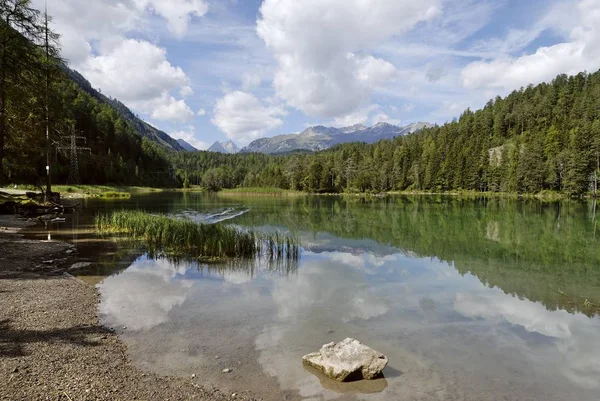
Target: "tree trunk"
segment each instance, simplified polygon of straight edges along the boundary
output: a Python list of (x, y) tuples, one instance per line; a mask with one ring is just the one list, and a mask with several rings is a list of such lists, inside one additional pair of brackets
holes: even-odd
[(4, 166), (3, 162), (4, 154), (6, 131), (6, 62), (6, 44), (4, 44), (4, 49), (2, 49), (2, 55), (0, 67), (0, 183), (4, 183), (5, 176), (4, 171)]
[(600, 154), (597, 150), (596, 154), (597, 160), (597, 167), (594, 176), (594, 198), (597, 199), (598, 195), (598, 174), (600, 171)]
[(8, 37), (10, 32), (10, 27), (11, 19), (10, 15), (7, 15), (4, 22), (6, 31), (4, 32), (1, 51), (2, 55), (0, 59), (0, 184), (4, 184), (5, 176), (3, 160), (5, 155), (5, 145), (7, 133), (6, 112), (6, 91), (8, 59), (7, 55), (9, 43)]
[(45, 77), (46, 80), (45, 85), (45, 123), (46, 145), (46, 198), (52, 194), (51, 185), (51, 159), (50, 161), (51, 148), (49, 134), (49, 100), (50, 80), (49, 57), (49, 39), (48, 16), (46, 9), (45, 16), (45, 50), (46, 54)]

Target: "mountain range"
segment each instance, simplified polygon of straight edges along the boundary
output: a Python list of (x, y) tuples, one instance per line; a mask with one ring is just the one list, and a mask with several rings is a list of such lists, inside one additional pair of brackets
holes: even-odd
[(240, 148), (232, 141), (230, 139), (229, 141), (217, 142), (213, 143), (209, 149), (208, 147), (208, 151), (229, 154), (235, 154), (239, 152), (240, 152)]
[(370, 127), (360, 124), (347, 127), (339, 128), (320, 126), (311, 127), (298, 134), (292, 134), (280, 135), (268, 138), (262, 138), (254, 141), (240, 151), (243, 153), (261, 153), (272, 154), (285, 153), (295, 151), (317, 151), (326, 149), (341, 143), (358, 142), (374, 143), (384, 139), (390, 139), (395, 137), (413, 133), (425, 128), (431, 127), (434, 125), (423, 122), (418, 122), (402, 127), (387, 123), (382, 122)]
[[(215, 142), (207, 151), (229, 154), (242, 153), (260, 153), (271, 154), (286, 153), (296, 151), (317, 151), (327, 149), (340, 143), (357, 142), (373, 143), (378, 141), (412, 133), (431, 126), (431, 124), (419, 122), (402, 127), (383, 122), (370, 127), (361, 124), (340, 128), (317, 126), (310, 127), (298, 134), (287, 134), (255, 140), (241, 150), (233, 141)], [(84, 91), (101, 102), (109, 104), (114, 107), (122, 118), (130, 123), (142, 137), (145, 137), (169, 150), (176, 151), (198, 151), (195, 147), (182, 139), (177, 140), (171, 137), (166, 133), (154, 127), (141, 119), (122, 103), (116, 99), (107, 97), (97, 90), (78, 72), (63, 65), (63, 68), (70, 78)]]

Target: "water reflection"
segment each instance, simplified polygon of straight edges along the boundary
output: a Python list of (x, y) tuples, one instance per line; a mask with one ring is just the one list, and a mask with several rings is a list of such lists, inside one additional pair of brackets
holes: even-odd
[(342, 394), (373, 394), (383, 392), (388, 386), (388, 381), (384, 378), (380, 378), (373, 380), (365, 380), (343, 383), (338, 382), (327, 377), (319, 371), (309, 366), (304, 365), (303, 368), (309, 373), (316, 376), (319, 380), (321, 386), (325, 389)]
[[(236, 391), (241, 388), (255, 391), (268, 400), (356, 400), (464, 399), (469, 400), (488, 399), (491, 393), (496, 399), (597, 400), (600, 369), (600, 320), (560, 310), (550, 311), (540, 303), (520, 299), (484, 285), (474, 276), (461, 274), (448, 264), (435, 259), (411, 257), (401, 253), (383, 255), (355, 252), (308, 252), (304, 254), (300, 267), (293, 275), (275, 274), (264, 265), (256, 265), (251, 269), (217, 269), (195, 264), (171, 264), (165, 260), (140, 259), (124, 272), (105, 281), (100, 287), (102, 318), (107, 325), (128, 327), (125, 337), (135, 361), (142, 367), (161, 373), (186, 375), (199, 372), (213, 384)], [(389, 355), (390, 363), (384, 374), (386, 379), (378, 383), (337, 384), (306, 371), (300, 362), (302, 355), (318, 349), (322, 344), (351, 336)], [(226, 378), (219, 372), (225, 367), (234, 367), (234, 376)]]
[(186, 267), (172, 264), (164, 260), (154, 260), (143, 257), (134, 262), (129, 268), (122, 273), (108, 278), (102, 284), (103, 301), (99, 307), (100, 318), (111, 327), (125, 327), (130, 330), (146, 330), (168, 321), (169, 311), (175, 307), (182, 305), (187, 297), (193, 282), (184, 278)]
[(187, 209), (177, 213), (177, 216), (186, 218), (199, 223), (213, 224), (233, 219), (247, 213), (250, 209), (243, 207), (227, 207), (225, 208), (219, 208), (215, 210), (211, 210), (204, 212), (198, 212), (197, 210)]
[(524, 329), (530, 333), (536, 333), (552, 340), (551, 344), (555, 346), (558, 353), (562, 354), (559, 363), (563, 374), (574, 383), (582, 387), (590, 389), (600, 389), (600, 325), (600, 320), (591, 320), (580, 314), (571, 314), (563, 310), (549, 311), (542, 305), (503, 294), (500, 290), (495, 289), (482, 292), (468, 294), (462, 293), (456, 295), (455, 309), (468, 318), (483, 319), (491, 323), (498, 324), (503, 321)]
[[(161, 194), (90, 207), (92, 212), (106, 208), (137, 208), (203, 219), (217, 219), (237, 215), (225, 223), (244, 227), (297, 233), (306, 250), (299, 265), (289, 268), (273, 267), (261, 260), (209, 266), (186, 261), (153, 260), (108, 241), (103, 243), (101, 262), (122, 273), (107, 280), (100, 286), (103, 321), (120, 329), (134, 361), (143, 368), (160, 373), (188, 375), (194, 373), (226, 391), (250, 390), (267, 400), (367, 400), (512, 399), (597, 401), (600, 390), (600, 318), (600, 237), (596, 235), (597, 218), (585, 204), (524, 202), (501, 200), (463, 200), (443, 198), (391, 198), (369, 201), (347, 198), (313, 197), (235, 200), (195, 194)], [(301, 356), (320, 348), (323, 343), (352, 336), (390, 356), (384, 387), (374, 392), (345, 387), (335, 388), (302, 368)], [(80, 254), (92, 236), (79, 234)], [(94, 216), (84, 210), (81, 220), (84, 225)], [(52, 231), (52, 239), (73, 233)], [(222, 368), (234, 368), (230, 375), (221, 374)], [(92, 247), (88, 255), (100, 253)]]

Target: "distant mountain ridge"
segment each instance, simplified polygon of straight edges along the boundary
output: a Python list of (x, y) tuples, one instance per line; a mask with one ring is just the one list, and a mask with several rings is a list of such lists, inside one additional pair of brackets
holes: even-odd
[(177, 139), (177, 143), (186, 151), (193, 152), (195, 152), (199, 150), (187, 142), (183, 139)]
[(339, 128), (320, 126), (310, 127), (299, 134), (290, 134), (280, 135), (268, 138), (262, 138), (254, 141), (240, 151), (243, 153), (262, 153), (271, 154), (284, 153), (303, 150), (308, 151), (317, 151), (326, 149), (341, 143), (358, 142), (374, 143), (384, 139), (390, 139), (395, 137), (413, 133), (425, 128), (431, 127), (434, 125), (423, 122), (418, 122), (402, 127), (383, 122), (370, 127), (360, 124), (347, 127)]
[(85, 92), (96, 99), (100, 102), (108, 104), (115, 108), (122, 118), (130, 123), (140, 135), (160, 145), (169, 150), (178, 151), (186, 150), (173, 138), (166, 133), (156, 128), (144, 121), (133, 113), (130, 109), (118, 100), (107, 97), (94, 88), (89, 81), (78, 72), (63, 65), (63, 69), (73, 82), (74, 82)]
[(230, 140), (228, 141), (221, 141), (223, 142), (216, 141), (209, 149), (208, 147), (208, 151), (213, 152), (229, 154), (235, 154), (240, 152), (240, 148), (232, 141)]

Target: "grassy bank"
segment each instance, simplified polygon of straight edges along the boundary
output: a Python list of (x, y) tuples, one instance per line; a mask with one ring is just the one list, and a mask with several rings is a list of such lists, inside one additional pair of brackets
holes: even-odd
[[(61, 197), (72, 198), (99, 197), (108, 198), (126, 198), (135, 193), (145, 193), (160, 192), (164, 190), (157, 188), (129, 186), (101, 185), (52, 185), (52, 191), (61, 193)], [(39, 192), (40, 188), (32, 185), (16, 185), (16, 189)], [(15, 185), (11, 185), (6, 188), (14, 189)]]
[(263, 187), (240, 187), (238, 188), (228, 189), (224, 189), (218, 192), (218, 194), (223, 195), (233, 195), (256, 196), (302, 196), (308, 194), (303, 192), (299, 191), (283, 189), (279, 188)]
[(387, 192), (388, 195), (408, 195), (427, 196), (431, 195), (440, 196), (452, 196), (466, 198), (489, 198), (536, 199), (549, 201), (558, 200), (569, 199), (569, 197), (562, 193), (550, 191), (545, 191), (535, 194), (522, 194), (507, 192), (491, 192), (469, 191), (449, 191), (445, 192), (443, 191), (439, 192), (413, 191), (393, 191), (391, 192)]
[(34, 208), (41, 207), (50, 206), (50, 204), (47, 205), (40, 201), (28, 198), (27, 196), (2, 192), (0, 190), (0, 213), (6, 213), (11, 214), (17, 212), (23, 208)]
[(231, 189), (222, 189), (218, 194), (231, 196), (235, 195), (254, 196), (302, 196), (306, 195), (321, 196), (345, 196), (368, 197), (380, 197), (390, 195), (419, 196), (452, 196), (464, 198), (480, 198), (484, 197), (491, 198), (538, 199), (546, 201), (551, 201), (569, 199), (567, 195), (563, 193), (551, 191), (545, 191), (535, 194), (522, 194), (506, 192), (490, 192), (468, 191), (421, 191), (415, 190), (395, 191), (381, 192), (383, 193), (371, 192), (349, 191), (338, 193), (314, 193), (277, 188), (263, 187), (240, 187)]
[(297, 260), (299, 256), (299, 243), (297, 239), (277, 233), (269, 234), (250, 231), (243, 231), (219, 224), (202, 224), (183, 219), (178, 219), (162, 215), (151, 215), (141, 211), (119, 211), (108, 214), (98, 215), (95, 220), (96, 228), (100, 233), (109, 234), (120, 234), (145, 241), (154, 251), (168, 255), (197, 257), (205, 260), (231, 258), (253, 258), (264, 256), (272, 260)]

